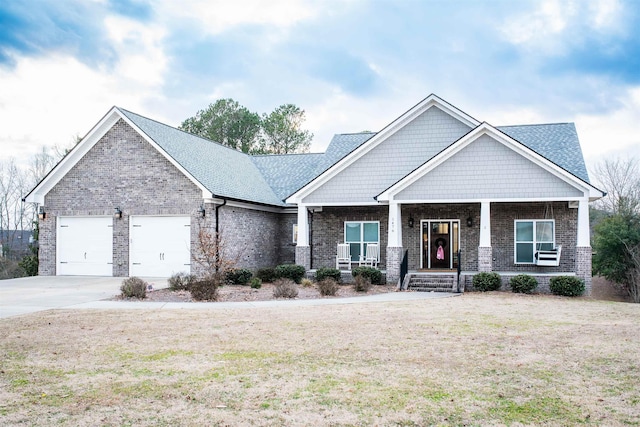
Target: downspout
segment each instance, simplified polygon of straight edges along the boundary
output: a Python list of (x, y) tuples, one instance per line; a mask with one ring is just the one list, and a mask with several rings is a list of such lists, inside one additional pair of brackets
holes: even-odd
[(309, 263), (310, 269), (313, 269), (313, 215), (313, 211), (309, 209), (307, 209), (309, 216), (309, 246), (310, 250), (309, 251)]
[(219, 205), (215, 203), (215, 222), (216, 254), (216, 261), (215, 270), (217, 274), (219, 271), (219, 253), (220, 247), (219, 249), (220, 240), (219, 233), (220, 229), (219, 224), (219, 209), (227, 204), (227, 199), (223, 198), (222, 197), (223, 203)]

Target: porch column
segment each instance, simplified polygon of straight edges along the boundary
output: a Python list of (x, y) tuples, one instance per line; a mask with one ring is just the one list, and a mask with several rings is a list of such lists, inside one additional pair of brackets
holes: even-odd
[(478, 271), (483, 272), (488, 272), (492, 271), (492, 258), (491, 235), (490, 206), (490, 201), (482, 201), (481, 203), (480, 234), (478, 252)]
[(576, 254), (575, 259), (575, 270), (577, 277), (583, 279), (585, 284), (585, 295), (591, 295), (592, 267), (592, 249), (590, 245), (589, 210), (589, 201), (587, 197), (579, 201), (578, 209), (577, 228)]
[(311, 254), (309, 242), (309, 235), (308, 214), (307, 205), (303, 204), (299, 204), (297, 214), (297, 225), (298, 229), (297, 238), (297, 244), (295, 250), (295, 263), (304, 266), (306, 270), (309, 270), (311, 265)]
[(402, 226), (401, 205), (396, 202), (390, 202), (389, 209), (388, 232), (388, 243), (386, 251), (386, 282), (392, 284), (396, 284), (400, 278), (400, 268), (402, 260), (403, 251), (402, 240)]

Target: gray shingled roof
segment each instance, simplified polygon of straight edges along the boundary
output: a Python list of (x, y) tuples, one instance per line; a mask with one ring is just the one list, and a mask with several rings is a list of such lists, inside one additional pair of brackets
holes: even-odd
[[(285, 206), (283, 200), (307, 184), (349, 153), (376, 134), (372, 132), (335, 135), (324, 153), (250, 156), (238, 151), (125, 110), (117, 109), (130, 120), (215, 196), (224, 197), (277, 206)], [(582, 180), (589, 181), (574, 123), (557, 123), (536, 125), (502, 126), (498, 129)]]
[(536, 152), (577, 177), (588, 183), (589, 179), (576, 129), (574, 123), (557, 123), (553, 124), (547, 124), (504, 126), (496, 127), (501, 131), (530, 148)]
[(224, 197), (272, 205), (283, 205), (282, 201), (274, 192), (248, 155), (203, 138), (195, 136), (172, 127), (119, 108), (119, 111), (137, 126), (183, 167), (199, 182), (215, 196)]

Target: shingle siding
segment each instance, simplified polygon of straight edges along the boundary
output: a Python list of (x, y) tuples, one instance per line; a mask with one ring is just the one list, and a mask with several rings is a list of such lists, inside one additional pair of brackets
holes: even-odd
[(470, 128), (461, 122), (436, 107), (432, 107), (377, 146), (304, 199), (304, 203), (315, 203), (330, 202), (335, 203), (372, 202), (375, 196), (416, 168), (468, 132)]
[(411, 185), (396, 196), (395, 200), (422, 200), (426, 199), (439, 200), (447, 199), (514, 198), (570, 197), (579, 197), (583, 194), (573, 186), (553, 175), (516, 152), (487, 135), (483, 135)]

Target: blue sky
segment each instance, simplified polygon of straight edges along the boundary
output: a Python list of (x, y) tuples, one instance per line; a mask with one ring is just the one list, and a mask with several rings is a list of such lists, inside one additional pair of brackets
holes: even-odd
[(217, 1), (69, 0), (65, 1), (5, 0), (0, 5), (0, 161), (13, 157), (22, 162), (43, 146), (68, 146), (75, 135), (83, 136), (114, 104), (174, 126), (219, 98), (233, 98), (251, 110), (263, 113), (285, 103), (295, 103), (307, 112), (307, 126), (315, 135), (311, 151), (323, 151), (334, 133), (378, 130), (433, 92), (477, 119), (496, 125), (575, 121), (589, 165), (605, 156), (640, 155), (640, 26), (640, 3), (633, 0), (466, 1), (370, 0), (333, 1), (249, 0)]

